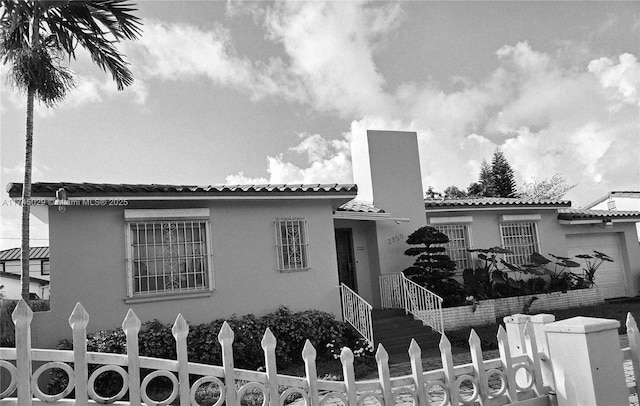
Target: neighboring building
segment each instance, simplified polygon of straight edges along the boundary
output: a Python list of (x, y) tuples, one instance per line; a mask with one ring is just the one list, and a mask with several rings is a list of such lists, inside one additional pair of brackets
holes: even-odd
[[(601, 217), (571, 210), (569, 202), (477, 201), (473, 203), (424, 202), (416, 132), (368, 131), (365, 136), (355, 138), (352, 159), (355, 185), (247, 185), (225, 186), (147, 185), (71, 183), (33, 183), (32, 197), (51, 201), (48, 214), (52, 267), (57, 270), (51, 283), (56, 294), (51, 298), (51, 311), (34, 314), (32, 328), (35, 346), (54, 346), (69, 335), (67, 320), (76, 302), (81, 302), (91, 316), (89, 331), (119, 326), (128, 308), (132, 308), (141, 320), (157, 319), (169, 324), (179, 312), (193, 324), (238, 314), (265, 314), (284, 304), (294, 310), (317, 309), (341, 316), (340, 283), (347, 285), (375, 308), (381, 307), (380, 276), (404, 271), (415, 259), (404, 255), (408, 235), (429, 222), (445, 230), (452, 238), (450, 248), (461, 267), (473, 263), (464, 248), (503, 245), (516, 248), (515, 261), (523, 261), (531, 249), (563, 255), (582, 250), (614, 245), (620, 253), (611, 253), (619, 270), (609, 272), (625, 285), (616, 294), (634, 296), (639, 290), (640, 253), (629, 245), (638, 238), (632, 223), (604, 223)], [(21, 184), (9, 184), (9, 196), (20, 198)], [(638, 213), (618, 218), (625, 221), (640, 217)], [(609, 273), (599, 269), (599, 276)]]
[[(613, 191), (585, 206), (585, 209), (598, 210), (634, 211), (640, 211), (640, 191)], [(640, 239), (640, 222), (636, 222), (637, 231)]]
[(550, 258), (549, 254), (572, 257), (579, 254), (592, 254), (594, 250), (605, 253), (613, 258), (614, 262), (605, 262), (595, 274), (595, 282), (602, 296), (608, 298), (637, 295), (640, 290), (640, 252), (634, 223), (640, 220), (640, 212), (595, 211), (571, 208), (569, 201), (527, 200), (507, 198), (477, 198), (479, 199), (425, 200), (428, 223), (448, 235), (451, 241), (446, 245), (448, 254), (457, 264), (457, 270), (473, 267), (476, 258), (466, 249), (500, 247), (511, 250), (514, 254), (504, 254), (505, 261), (518, 265), (528, 263), (532, 252), (538, 252)]
[[(22, 272), (21, 261), (21, 248), (13, 248), (0, 251), (0, 299), (14, 299), (16, 300), (21, 298), (21, 276)], [(50, 293), (50, 274), (49, 247), (30, 247), (30, 292), (33, 298), (45, 299), (49, 299)]]

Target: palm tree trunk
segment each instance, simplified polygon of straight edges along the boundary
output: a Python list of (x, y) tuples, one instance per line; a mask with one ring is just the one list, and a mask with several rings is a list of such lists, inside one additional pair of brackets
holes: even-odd
[(34, 100), (35, 92), (32, 86), (27, 91), (27, 110), (26, 125), (25, 148), (25, 166), (24, 179), (22, 193), (22, 233), (21, 256), (21, 296), (28, 304), (29, 300), (30, 276), (29, 272), (30, 264), (30, 227), (29, 225), (30, 215), (32, 161), (33, 133)]

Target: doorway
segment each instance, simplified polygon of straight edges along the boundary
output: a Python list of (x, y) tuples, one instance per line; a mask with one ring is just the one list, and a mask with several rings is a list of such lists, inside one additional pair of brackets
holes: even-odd
[(348, 229), (336, 229), (335, 234), (337, 257), (337, 262), (339, 277), (339, 282), (344, 284), (355, 292), (357, 293), (357, 284), (355, 264), (354, 256), (352, 231), (349, 227)]

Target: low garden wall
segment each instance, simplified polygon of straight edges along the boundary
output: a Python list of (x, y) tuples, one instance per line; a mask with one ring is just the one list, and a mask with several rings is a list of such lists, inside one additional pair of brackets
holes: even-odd
[(524, 313), (526, 305), (530, 302), (532, 297), (538, 298), (530, 304), (529, 311), (538, 312), (576, 307), (593, 305), (604, 302), (596, 287), (589, 289), (572, 290), (565, 292), (556, 292), (486, 300), (481, 300), (474, 313), (472, 305), (454, 307), (442, 309), (444, 330), (453, 330), (464, 327), (477, 325), (494, 324), (497, 318), (519, 313)]

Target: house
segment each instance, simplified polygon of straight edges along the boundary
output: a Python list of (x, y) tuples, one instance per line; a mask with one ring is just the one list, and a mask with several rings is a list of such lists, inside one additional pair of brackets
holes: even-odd
[[(354, 180), (357, 185), (256, 185), (214, 186), (69, 183), (33, 183), (32, 197), (47, 202), (52, 266), (55, 270), (50, 312), (35, 313), (32, 325), (34, 345), (49, 348), (68, 335), (67, 320), (76, 302), (81, 302), (91, 316), (89, 331), (117, 327), (123, 314), (131, 307), (142, 320), (158, 319), (169, 324), (179, 312), (191, 323), (202, 323), (217, 318), (249, 313), (264, 314), (284, 304), (294, 310), (316, 309), (342, 316), (341, 285), (347, 286), (374, 308), (382, 307), (381, 279), (403, 271), (414, 259), (405, 255), (407, 236), (428, 222), (447, 229), (447, 233), (462, 232), (453, 240), (469, 247), (502, 245), (501, 226), (523, 235), (528, 229), (539, 250), (567, 256), (571, 249), (601, 247), (601, 242), (614, 244), (620, 250), (616, 261), (624, 286), (619, 295), (635, 295), (639, 288), (640, 262), (639, 252), (630, 250), (630, 242), (638, 239), (632, 223), (616, 222), (609, 224), (596, 215), (572, 211), (569, 202), (486, 202), (479, 205), (424, 201), (416, 132), (369, 131), (353, 139), (352, 159)], [(18, 199), (21, 194), (21, 184), (9, 184), (9, 196)], [(617, 220), (638, 219), (638, 213)]]
[[(610, 191), (607, 195), (603, 196), (587, 205), (583, 208), (593, 210), (603, 210), (626, 211), (640, 211), (640, 191)], [(640, 222), (636, 222), (636, 227), (640, 238)]]
[(569, 201), (527, 200), (509, 198), (446, 199), (427, 199), (425, 205), (428, 223), (448, 235), (451, 241), (446, 246), (448, 255), (457, 263), (457, 270), (472, 268), (476, 259), (468, 249), (479, 248), (501, 247), (511, 250), (513, 254), (504, 254), (505, 261), (517, 265), (528, 263), (532, 252), (538, 252), (551, 258), (548, 254), (571, 257), (581, 254), (592, 254), (594, 250), (609, 255), (615, 262), (604, 262), (595, 275), (595, 283), (604, 299), (626, 296), (636, 296), (640, 290), (640, 260), (635, 223), (640, 220), (640, 212), (573, 209)]
[[(21, 263), (21, 248), (13, 248), (0, 251), (0, 299), (7, 299), (16, 300), (21, 298), (21, 276), (22, 272)], [(30, 247), (30, 264), (29, 268), (30, 278), (30, 292), (32, 297), (42, 299), (49, 299), (50, 293), (50, 274), (49, 247)]]

